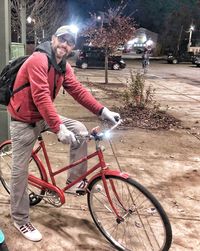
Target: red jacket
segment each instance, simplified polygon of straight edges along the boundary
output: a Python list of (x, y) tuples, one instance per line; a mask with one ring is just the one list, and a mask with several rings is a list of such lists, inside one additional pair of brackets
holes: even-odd
[(54, 78), (56, 81), (56, 85), (55, 96), (57, 95), (62, 85), (67, 92), (77, 101), (92, 112), (98, 115), (103, 107), (80, 83), (76, 78), (70, 65), (67, 62), (66, 66), (65, 81), (64, 78), (64, 74), (59, 74), (54, 68), (52, 64), (49, 70), (47, 55), (41, 52), (34, 52), (25, 62), (20, 69), (15, 80), (14, 89), (26, 83), (30, 83), (30, 86), (25, 88), (18, 92), (12, 97), (8, 106), (8, 110), (11, 116), (17, 120), (28, 123), (33, 123), (43, 119), (45, 120), (52, 130), (52, 131), (56, 133), (59, 131), (59, 127), (62, 122), (59, 116), (53, 103), (54, 97)]

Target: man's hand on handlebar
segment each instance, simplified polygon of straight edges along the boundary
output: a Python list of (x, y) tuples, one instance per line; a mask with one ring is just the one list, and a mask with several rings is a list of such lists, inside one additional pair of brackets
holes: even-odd
[(108, 120), (112, 122), (114, 124), (116, 124), (120, 119), (120, 114), (115, 112), (110, 111), (108, 108), (104, 107), (100, 116), (101, 119), (104, 120)]
[(64, 144), (76, 144), (77, 142), (77, 140), (73, 132), (69, 131), (64, 124), (61, 124), (60, 127), (60, 129), (58, 133), (57, 134), (58, 140)]

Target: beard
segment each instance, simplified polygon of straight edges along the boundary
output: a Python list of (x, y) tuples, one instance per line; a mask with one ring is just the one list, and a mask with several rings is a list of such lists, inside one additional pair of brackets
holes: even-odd
[(65, 56), (66, 56), (70, 53), (69, 52), (66, 48), (65, 46), (57, 46), (53, 48), (55, 49), (54, 50), (56, 58), (60, 60)]

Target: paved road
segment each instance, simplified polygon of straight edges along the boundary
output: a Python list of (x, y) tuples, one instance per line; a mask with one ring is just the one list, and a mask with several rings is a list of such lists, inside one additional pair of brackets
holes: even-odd
[[(149, 70), (147, 74), (147, 78), (157, 78), (161, 79), (172, 80), (173, 82), (174, 79), (183, 81), (183, 83), (185, 83), (198, 86), (200, 87), (200, 68), (195, 66), (196, 65), (182, 63), (180, 64), (175, 65), (171, 64), (167, 64), (166, 61), (161, 61), (151, 60)], [(139, 60), (126, 60), (127, 66), (127, 68), (120, 71), (120, 75), (118, 71), (109, 70), (109, 77), (114, 77), (119, 79), (122, 78), (127, 78), (131, 69), (137, 71), (142, 71), (141, 65), (141, 61)], [(91, 76), (95, 77), (99, 77), (104, 75), (104, 70), (102, 69), (90, 69), (84, 70), (76, 68), (77, 75), (86, 77), (86, 78)]]
[[(179, 64), (175, 65), (171, 64), (168, 64), (164, 61), (152, 61), (150, 65), (149, 74), (152, 75), (150, 74), (154, 75), (159, 78), (164, 79), (170, 80), (177, 79), (181, 80), (184, 83), (200, 86), (200, 80), (199, 82), (200, 74), (200, 68), (195, 66), (196, 65), (188, 64)], [(134, 63), (133, 62), (129, 62), (128, 65), (128, 67), (132, 65), (134, 65)]]

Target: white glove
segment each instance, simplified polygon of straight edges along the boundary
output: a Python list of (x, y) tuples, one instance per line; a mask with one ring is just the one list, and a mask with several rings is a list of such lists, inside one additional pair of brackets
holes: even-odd
[(68, 130), (64, 124), (60, 124), (60, 129), (58, 133), (57, 134), (58, 140), (64, 144), (73, 144), (77, 143), (76, 137), (75, 137), (74, 133)]
[(120, 118), (120, 114), (115, 112), (110, 111), (108, 108), (104, 107), (102, 111), (102, 113), (100, 117), (102, 120), (108, 120), (115, 124), (117, 123), (117, 122)]

